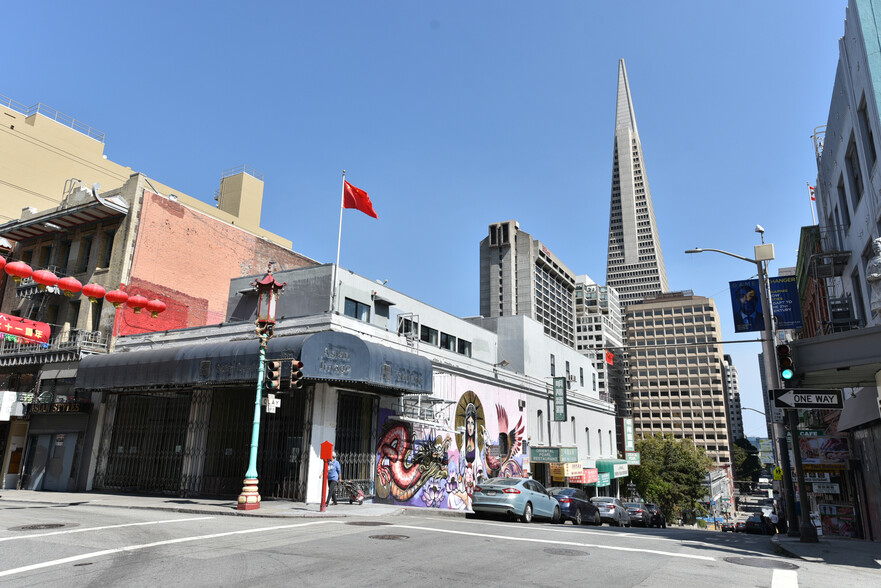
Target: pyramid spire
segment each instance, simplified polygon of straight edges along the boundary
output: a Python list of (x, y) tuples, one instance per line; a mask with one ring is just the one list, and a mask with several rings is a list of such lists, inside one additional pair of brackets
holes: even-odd
[(619, 59), (618, 85), (617, 96), (616, 121), (616, 135), (618, 127), (629, 127), (634, 135), (638, 135), (638, 133), (627, 74), (624, 59)]
[(622, 58), (619, 63), (611, 203), (606, 282), (618, 290), (621, 306), (639, 302), (648, 296), (668, 291), (667, 279), (647, 177), (642, 149), (637, 127), (625, 64)]

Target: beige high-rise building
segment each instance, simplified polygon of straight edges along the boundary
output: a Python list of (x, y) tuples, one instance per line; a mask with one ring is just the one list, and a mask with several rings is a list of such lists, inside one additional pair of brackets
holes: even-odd
[(678, 438), (691, 438), (697, 446), (704, 448), (718, 466), (731, 463), (724, 367), (720, 320), (713, 299), (695, 295), (690, 291), (664, 293), (627, 307), (629, 359), (629, 389), (636, 435), (671, 433)]
[(575, 274), (542, 243), (521, 229), (517, 221), (510, 220), (489, 225), (489, 235), (480, 242), (480, 314), (484, 317), (519, 315), (529, 316), (543, 325), (545, 334), (571, 347), (575, 348)]
[[(105, 135), (87, 124), (43, 104), (26, 106), (0, 94), (0, 226), (37, 212), (57, 207), (78, 188), (99, 184), (98, 193), (120, 189), (137, 170), (111, 161), (104, 155)], [(264, 183), (261, 174), (243, 166), (223, 173), (215, 197), (219, 201), (216, 207), (151, 178), (147, 179), (147, 186), (155, 192), (175, 198), (182, 204), (247, 231), (283, 247), (291, 248), (291, 242), (260, 227)]]

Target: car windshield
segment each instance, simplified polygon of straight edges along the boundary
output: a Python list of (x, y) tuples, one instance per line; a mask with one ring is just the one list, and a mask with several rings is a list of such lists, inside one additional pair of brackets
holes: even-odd
[(750, 516), (747, 520), (747, 522), (761, 522), (761, 517), (754, 515), (755, 516)]
[(613, 502), (615, 498), (607, 497), (593, 497), (589, 500), (592, 502)]
[(520, 478), (493, 478), (488, 480), (483, 484), (489, 485), (512, 486), (516, 485), (523, 480)]
[(548, 489), (549, 492), (555, 495), (570, 496), (574, 495), (577, 489), (571, 488), (555, 488), (553, 487)]
[(642, 508), (644, 504), (640, 503), (632, 502), (627, 502), (629, 503), (625, 503), (625, 506), (629, 508)]

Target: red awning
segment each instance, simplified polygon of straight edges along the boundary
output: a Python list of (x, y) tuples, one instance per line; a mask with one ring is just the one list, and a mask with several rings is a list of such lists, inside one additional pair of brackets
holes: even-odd
[(35, 321), (8, 315), (0, 314), (0, 336), (14, 336), (27, 342), (42, 343), (48, 344), (51, 332), (51, 328), (47, 323)]

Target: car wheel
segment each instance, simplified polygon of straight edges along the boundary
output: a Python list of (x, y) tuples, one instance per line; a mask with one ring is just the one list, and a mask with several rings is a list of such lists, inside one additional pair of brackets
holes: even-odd
[(583, 523), (583, 519), (582, 514), (580, 509), (576, 509), (576, 513), (573, 522), (576, 525), (582, 525)]
[(598, 511), (597, 513), (596, 511), (594, 519), (594, 524), (597, 526), (601, 526), (602, 524), (601, 518)]
[(565, 523), (565, 521), (562, 517), (560, 508), (559, 506), (555, 506), (552, 517), (552, 523), (561, 524)]
[(524, 509), (524, 513), (520, 518), (521, 522), (526, 523), (531, 523), (533, 516), (533, 509), (531, 503), (527, 503)]

